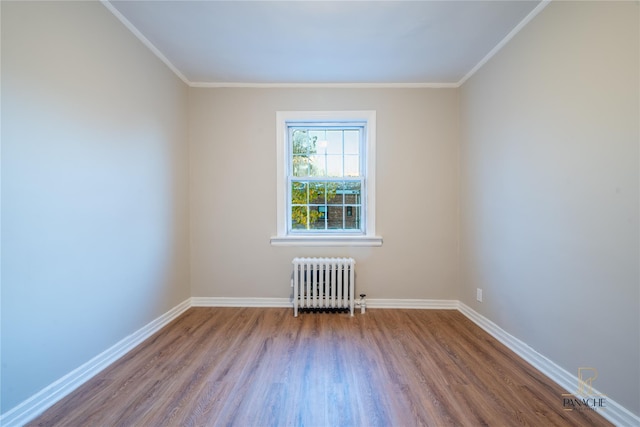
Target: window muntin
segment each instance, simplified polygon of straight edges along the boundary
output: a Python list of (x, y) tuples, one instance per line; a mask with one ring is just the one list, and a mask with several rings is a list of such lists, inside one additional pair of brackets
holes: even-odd
[(336, 123), (307, 123), (287, 122), (288, 176), (288, 211), (287, 228), (289, 233), (365, 233), (365, 200), (362, 196), (365, 186), (365, 150), (366, 122)]

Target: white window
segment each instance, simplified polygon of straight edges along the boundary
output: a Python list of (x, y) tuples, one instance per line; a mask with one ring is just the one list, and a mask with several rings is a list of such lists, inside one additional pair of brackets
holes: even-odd
[(378, 246), (382, 244), (382, 239), (375, 235), (375, 111), (341, 111), (337, 112), (277, 112), (277, 129), (278, 177), (277, 181), (278, 211), (277, 236), (271, 238), (272, 245), (324, 245), (328, 246), (353, 245)]

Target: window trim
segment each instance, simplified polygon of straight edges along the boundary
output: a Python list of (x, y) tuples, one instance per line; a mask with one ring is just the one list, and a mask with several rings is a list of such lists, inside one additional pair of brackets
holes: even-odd
[[(277, 235), (271, 238), (271, 245), (278, 246), (382, 246), (382, 237), (376, 235), (375, 224), (376, 205), (375, 200), (376, 130), (376, 111), (368, 111), (276, 111), (276, 120), (277, 135), (276, 139), (277, 165)], [(333, 233), (306, 233), (298, 231), (294, 234), (288, 232), (288, 202), (287, 198), (288, 192), (286, 187), (288, 180), (288, 151), (287, 147), (288, 139), (287, 135), (289, 122), (316, 122), (320, 123), (333, 122), (366, 122), (365, 167), (365, 194), (361, 197), (365, 198), (365, 228), (364, 232), (351, 233), (347, 232)]]

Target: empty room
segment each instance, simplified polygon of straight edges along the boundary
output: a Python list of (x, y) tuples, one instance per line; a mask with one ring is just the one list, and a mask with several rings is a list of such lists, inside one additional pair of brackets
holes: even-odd
[(640, 425), (640, 1), (14, 1), (0, 0), (1, 69), (0, 426), (375, 426)]

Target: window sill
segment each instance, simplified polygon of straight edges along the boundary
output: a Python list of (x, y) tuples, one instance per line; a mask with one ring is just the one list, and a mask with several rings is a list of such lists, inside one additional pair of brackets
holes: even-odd
[(379, 236), (317, 236), (302, 235), (298, 236), (283, 236), (271, 237), (270, 241), (272, 246), (320, 246), (329, 247), (352, 246), (358, 246), (377, 247), (382, 246), (383, 239)]

